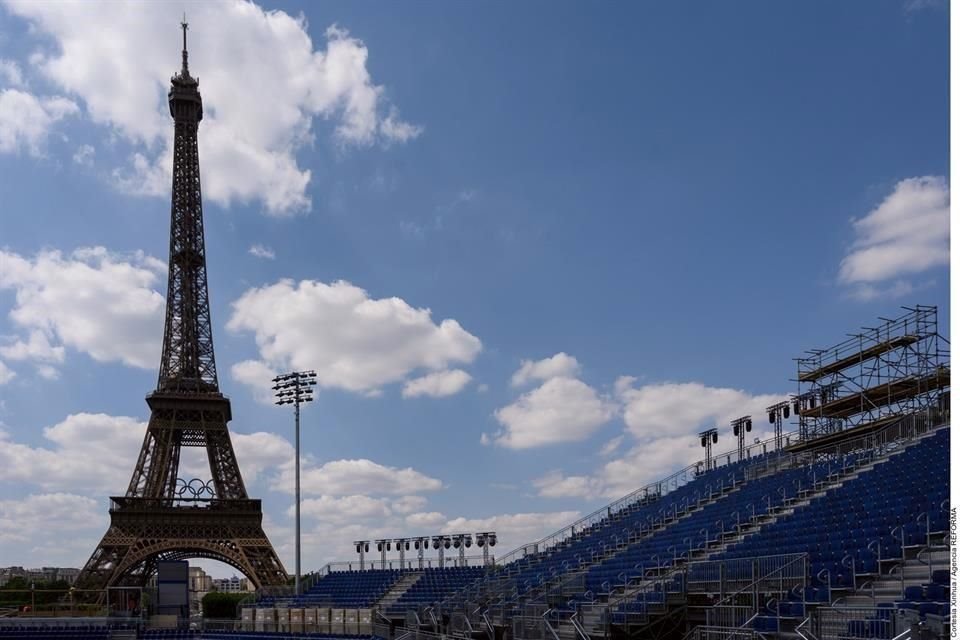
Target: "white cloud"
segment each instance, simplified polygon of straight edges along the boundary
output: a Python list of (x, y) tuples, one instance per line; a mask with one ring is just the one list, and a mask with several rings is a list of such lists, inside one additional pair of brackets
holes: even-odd
[(511, 382), (512, 387), (520, 387), (534, 381), (542, 381), (557, 377), (575, 377), (581, 369), (577, 359), (563, 352), (560, 352), (550, 357), (537, 361), (523, 360), (520, 368), (512, 375)]
[(65, 117), (77, 114), (80, 110), (73, 101), (59, 96), (39, 98), (29, 93), (15, 89), (0, 90), (0, 153), (14, 153), (24, 149), (32, 156), (43, 156), (44, 147), (52, 125)]
[(0, 479), (10, 482), (20, 482), (41, 487), (45, 490), (63, 490), (84, 492), (115, 493), (124, 491), (130, 479), (130, 474), (144, 436), (145, 424), (133, 418), (100, 414), (79, 413), (68, 416), (61, 422), (43, 430), (44, 438), (51, 443), (50, 448), (34, 447), (12, 441), (6, 432), (0, 430)]
[(96, 152), (95, 148), (92, 145), (86, 144), (79, 146), (73, 156), (73, 162), (79, 165), (88, 167), (93, 165)]
[[(423, 128), (402, 121), (384, 96), (384, 88), (373, 81), (368, 68), (369, 49), (362, 41), (336, 25), (325, 30), (325, 48), (315, 48), (304, 19), (237, 0), (219, 0), (190, 7), (190, 69), (199, 79), (206, 110), (199, 135), (205, 197), (219, 203), (260, 201), (271, 215), (287, 215), (311, 207), (307, 189), (312, 173), (298, 165), (296, 153), (315, 139), (311, 128), (320, 120), (335, 121), (334, 138), (340, 146), (364, 146), (402, 142), (418, 136)], [(50, 37), (55, 44), (33, 57), (39, 72), (66, 92), (82, 100), (92, 121), (109, 127), (130, 144), (132, 164), (116, 173), (121, 188), (155, 196), (169, 190), (172, 128), (165, 97), (171, 75), (180, 68), (179, 5), (160, 2), (134, 6), (105, 2), (59, 5), (20, 0), (8, 0), (10, 11), (31, 21), (39, 35)], [(107, 24), (112, 37), (102, 37)]]
[(698, 383), (657, 383), (634, 387), (635, 378), (622, 377), (615, 386), (623, 404), (627, 435), (632, 436), (633, 444), (622, 456), (606, 463), (590, 476), (579, 475), (567, 476), (555, 471), (535, 480), (534, 485), (542, 497), (616, 498), (662, 478), (702, 458), (703, 452), (696, 434), (705, 428), (720, 426), (720, 440), (713, 450), (717, 454), (732, 450), (736, 445), (729, 424), (730, 420), (745, 415), (755, 416), (754, 429), (749, 436), (765, 439), (772, 435), (767, 429), (765, 408), (785, 398), (786, 394), (751, 394), (743, 390), (713, 387)]
[(24, 83), (21, 69), (18, 63), (12, 60), (0, 58), (0, 82), (15, 87), (22, 87)]
[[(317, 498), (304, 499), (301, 505), (301, 512), (304, 517), (311, 517), (330, 523), (354, 523), (361, 521), (388, 518), (391, 514), (391, 510), (386, 500), (378, 499), (363, 495), (354, 495), (339, 497), (324, 495)], [(295, 512), (292, 504), (288, 509), (288, 516)]]
[(869, 299), (882, 295), (903, 295), (913, 290), (913, 286), (905, 278), (949, 263), (949, 187), (943, 177), (926, 176), (901, 180), (885, 200), (868, 214), (852, 222), (856, 238), (849, 252), (842, 260), (838, 277), (841, 284), (853, 286), (861, 290), (855, 297)]
[(60, 375), (59, 370), (52, 366), (48, 365), (41, 365), (36, 365), (36, 370), (38, 374), (43, 378), (49, 380), (54, 380), (59, 379)]
[(446, 517), (441, 512), (419, 512), (408, 515), (405, 520), (406, 524), (414, 531), (411, 535), (418, 535), (431, 534), (439, 530), (446, 521)]
[[(406, 496), (442, 489), (442, 484), (440, 480), (430, 477), (410, 467), (400, 468), (381, 465), (368, 459), (343, 459), (327, 462), (318, 467), (302, 464), (301, 475), (301, 491), (305, 494), (324, 496), (379, 495)], [(292, 493), (294, 485), (294, 470), (291, 464), (283, 467), (282, 471), (272, 482), (272, 489)]]
[(0, 355), (15, 361), (31, 360), (40, 362), (57, 363), (63, 363), (65, 356), (65, 347), (51, 345), (47, 335), (42, 331), (38, 329), (29, 332), (28, 340), (18, 340), (8, 345), (0, 347)]
[(540, 496), (547, 497), (572, 497), (591, 498), (599, 494), (602, 487), (598, 479), (585, 476), (563, 476), (560, 471), (554, 470), (537, 479), (533, 483)]
[(253, 256), (259, 258), (273, 260), (276, 256), (274, 251), (268, 247), (260, 244), (254, 244), (249, 248), (248, 253)]
[(64, 346), (76, 349), (101, 362), (118, 361), (134, 367), (154, 368), (159, 358), (163, 319), (164, 297), (154, 288), (167, 269), (162, 262), (138, 252), (130, 255), (112, 254), (102, 247), (79, 249), (66, 256), (58, 251), (40, 251), (33, 259), (0, 250), (0, 289), (14, 289), (17, 301), (9, 314), (15, 325), (29, 331), (29, 339), (4, 348), (4, 354), (11, 359), (34, 358), (49, 365), (62, 360)]
[[(62, 422), (43, 430), (44, 438), (51, 444), (45, 447), (36, 447), (12, 441), (8, 432), (0, 430), (0, 480), (25, 483), (47, 490), (66, 490), (83, 493), (106, 494), (122, 493), (126, 488), (145, 435), (146, 423), (131, 417), (102, 414), (80, 413), (68, 415)], [(268, 469), (278, 469), (293, 462), (294, 449), (288, 441), (276, 434), (261, 432), (246, 434), (233, 432), (231, 437), (244, 481), (248, 486)], [(184, 448), (180, 465), (180, 477), (210, 477), (209, 463), (203, 449)]]
[(481, 518), (456, 517), (447, 521), (441, 528), (442, 533), (452, 533), (486, 531), (496, 531), (500, 551), (507, 552), (526, 543), (535, 541), (572, 523), (580, 517), (579, 511), (562, 511), (558, 512), (537, 512), (502, 514)]
[(278, 372), (261, 361), (247, 360), (234, 364), (231, 368), (231, 375), (234, 380), (250, 387), (255, 399), (264, 404), (273, 404), (274, 400), (273, 384), (272, 379), (277, 376)]
[[(420, 496), (402, 496), (398, 498), (379, 498), (363, 495), (354, 495), (339, 497), (324, 495), (303, 500), (301, 510), (303, 516), (322, 520), (326, 523), (355, 524), (366, 521), (381, 521), (385, 519), (412, 513), (426, 505), (426, 499)], [(295, 508), (291, 505), (286, 512), (289, 516), (293, 515)]]
[[(262, 359), (261, 374), (267, 370), (314, 369), (320, 386), (366, 393), (375, 392), (383, 385), (405, 380), (417, 370), (444, 370), (452, 363), (471, 363), (481, 349), (481, 341), (463, 329), (456, 320), (445, 319), (438, 324), (433, 323), (429, 309), (416, 309), (398, 297), (373, 299), (362, 289), (344, 281), (327, 284), (306, 279), (297, 284), (290, 280), (283, 280), (272, 285), (248, 290), (234, 303), (228, 329), (235, 332), (253, 331)], [(242, 373), (251, 375), (255, 367), (247, 362)]]
[(691, 439), (702, 428), (726, 424), (731, 420), (743, 415), (765, 416), (766, 407), (784, 399), (787, 394), (773, 394), (753, 395), (743, 390), (708, 386), (697, 382), (687, 383), (656, 383), (622, 390), (621, 397), (625, 403), (624, 416), (628, 431), (638, 440), (647, 441), (670, 435), (690, 435)]
[(877, 286), (869, 284), (858, 284), (850, 293), (851, 297), (864, 302), (877, 299), (900, 298), (909, 295), (933, 285), (933, 281), (915, 284), (905, 280), (897, 280), (888, 284)]
[(556, 377), (548, 380), (539, 387), (526, 393), (509, 405), (495, 411), (495, 418), (504, 428), (494, 436), (496, 444), (513, 449), (523, 449), (558, 443), (580, 441), (586, 439), (616, 414), (616, 404), (606, 398), (599, 396), (593, 388), (579, 380), (566, 377)]
[(432, 397), (443, 397), (455, 394), (462, 390), (472, 378), (468, 373), (459, 369), (446, 370), (430, 373), (422, 377), (410, 380), (405, 383), (402, 393), (403, 397), (414, 397), (426, 395)]
[(422, 134), (423, 130), (422, 126), (414, 125), (400, 120), (398, 110), (395, 107), (390, 109), (388, 116), (381, 121), (380, 126), (380, 132), (388, 142), (396, 142), (403, 143), (415, 138)]
[(11, 380), (16, 376), (16, 373), (9, 368), (3, 361), (0, 361), (0, 385), (5, 384)]
[(427, 505), (427, 500), (422, 496), (410, 495), (412, 496), (401, 496), (400, 498), (391, 500), (391, 508), (396, 512), (402, 514), (409, 514), (423, 509)]
[(613, 438), (603, 445), (599, 453), (602, 456), (610, 456), (620, 447), (624, 439), (624, 435), (620, 435)]
[[(295, 450), (292, 444), (286, 439), (276, 434), (267, 432), (257, 432), (249, 434), (231, 432), (231, 438), (244, 481), (248, 486), (257, 480), (265, 471), (278, 469), (291, 465), (295, 458)], [(204, 470), (209, 474), (208, 462)]]
[[(0, 500), (0, 548), (12, 549), (16, 547), (19, 551), (18, 556), (6, 559), (16, 564), (32, 566), (56, 564), (52, 560), (59, 560), (66, 551), (69, 564), (75, 564), (83, 551), (89, 552), (95, 542), (95, 537), (101, 535), (107, 524), (106, 512), (102, 505), (90, 498), (67, 493), (30, 494), (21, 499)], [(69, 536), (62, 535), (64, 531), (70, 532)]]

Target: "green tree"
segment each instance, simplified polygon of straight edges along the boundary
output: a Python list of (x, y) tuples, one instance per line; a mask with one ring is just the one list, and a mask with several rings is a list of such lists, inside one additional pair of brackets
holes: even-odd
[(210, 592), (203, 597), (202, 602), (203, 614), (205, 618), (224, 619), (236, 619), (238, 614), (237, 609), (237, 604), (249, 594), (239, 593), (230, 593)]

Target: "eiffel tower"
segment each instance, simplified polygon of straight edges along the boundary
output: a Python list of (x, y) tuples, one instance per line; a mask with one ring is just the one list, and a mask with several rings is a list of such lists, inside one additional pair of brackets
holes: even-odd
[[(230, 401), (219, 390), (215, 363), (207, 283), (197, 136), (203, 108), (196, 78), (190, 77), (186, 41), (187, 23), (183, 22), (182, 69), (172, 77), (168, 100), (175, 127), (169, 268), (163, 346), (157, 388), (146, 397), (151, 414), (141, 451), (125, 496), (111, 498), (111, 525), (75, 582), (78, 589), (101, 589), (124, 585), (145, 585), (160, 560), (207, 558), (225, 562), (244, 574), (256, 587), (287, 583), (287, 575), (262, 527), (261, 501), (248, 498), (227, 427), (232, 416)], [(212, 477), (211, 481), (178, 479), (181, 447), (205, 447)]]

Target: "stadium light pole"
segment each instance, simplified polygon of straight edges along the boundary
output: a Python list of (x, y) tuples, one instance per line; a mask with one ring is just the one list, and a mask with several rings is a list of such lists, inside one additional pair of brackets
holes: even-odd
[(277, 405), (293, 404), (295, 416), (295, 594), (300, 596), (301, 560), (300, 474), (300, 404), (313, 401), (313, 387), (316, 383), (316, 372), (312, 371), (291, 372), (279, 375), (273, 379), (275, 396)]

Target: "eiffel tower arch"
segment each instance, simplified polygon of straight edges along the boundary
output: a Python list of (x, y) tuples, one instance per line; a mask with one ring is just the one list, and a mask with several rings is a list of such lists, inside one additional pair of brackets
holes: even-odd
[[(285, 584), (289, 578), (262, 527), (261, 501), (248, 498), (227, 426), (232, 417), (230, 402), (219, 390), (214, 353), (207, 283), (197, 133), (203, 110), (197, 80), (189, 74), (186, 43), (187, 24), (183, 23), (182, 69), (172, 77), (168, 100), (175, 126), (169, 266), (164, 336), (157, 388), (146, 397), (151, 414), (140, 453), (125, 496), (111, 498), (110, 527), (77, 578), (78, 589), (103, 589), (114, 586), (146, 584), (159, 560), (197, 558), (215, 559), (235, 567), (257, 586)], [(179, 478), (182, 447), (204, 448), (210, 468), (211, 480)]]

